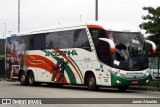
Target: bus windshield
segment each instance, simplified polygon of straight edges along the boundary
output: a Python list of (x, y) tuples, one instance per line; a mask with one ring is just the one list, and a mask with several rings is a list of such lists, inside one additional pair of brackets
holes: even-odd
[[(136, 33), (130, 32), (124, 32), (108, 31), (97, 29), (90, 29), (90, 30), (95, 47), (97, 54), (98, 57), (100, 61), (115, 68), (125, 70), (131, 71), (142, 70), (148, 68), (148, 61), (147, 54), (145, 51), (145, 46), (143, 37), (141, 33), (139, 32), (134, 32)], [(103, 41), (102, 41), (95, 38), (107, 38), (113, 40), (113, 41), (115, 44), (116, 52), (111, 54), (109, 51), (109, 44), (105, 43), (104, 45)], [(108, 56), (110, 58), (104, 58)]]
[[(116, 47), (116, 51), (114, 56), (114, 60), (113, 64), (116, 66), (120, 66), (123, 69), (131, 70), (135, 70), (146, 69), (148, 66), (148, 62), (147, 55), (145, 51), (145, 47), (143, 38), (141, 34), (139, 33), (135, 33), (113, 32), (109, 32), (109, 35), (113, 37), (113, 41), (114, 41)], [(117, 62), (119, 63), (116, 63)]]

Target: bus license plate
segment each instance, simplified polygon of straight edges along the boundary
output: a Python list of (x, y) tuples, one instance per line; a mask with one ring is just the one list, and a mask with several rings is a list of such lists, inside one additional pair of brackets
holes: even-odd
[(133, 80), (132, 83), (133, 84), (138, 84), (138, 81), (137, 80)]

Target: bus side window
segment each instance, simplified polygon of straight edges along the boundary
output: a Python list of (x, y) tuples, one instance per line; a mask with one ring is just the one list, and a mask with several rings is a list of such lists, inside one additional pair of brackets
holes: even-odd
[(59, 43), (59, 48), (63, 48), (61, 49), (68, 48), (73, 48), (73, 41), (74, 31), (72, 30), (68, 30), (70, 31), (64, 31), (60, 32)]
[(110, 47), (108, 43), (103, 41), (99, 41), (98, 45), (96, 46), (97, 56), (98, 54), (98, 59), (102, 62), (108, 65), (110, 65), (111, 60), (110, 51)]
[(59, 34), (61, 33), (57, 32), (52, 32), (47, 34), (46, 35), (46, 41), (45, 48), (48, 49), (59, 48), (58, 41), (59, 43)]
[(40, 50), (45, 49), (45, 37), (46, 39), (45, 34), (36, 34), (35, 36), (34, 34), (33, 41), (33, 50)]
[(87, 35), (86, 30), (84, 29), (78, 29), (80, 30), (76, 30), (74, 36), (74, 48), (81, 48), (85, 49), (89, 51), (91, 51), (91, 49)]
[(24, 35), (25, 48), (25, 50), (33, 50), (33, 35), (26, 35), (25, 37)]

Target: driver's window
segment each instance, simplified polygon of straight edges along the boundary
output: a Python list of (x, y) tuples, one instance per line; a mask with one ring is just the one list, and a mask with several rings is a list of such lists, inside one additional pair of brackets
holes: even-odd
[(103, 41), (99, 41), (98, 46), (96, 48), (97, 55), (99, 60), (104, 63), (108, 65), (110, 65), (111, 61), (110, 51), (110, 47), (108, 43)]

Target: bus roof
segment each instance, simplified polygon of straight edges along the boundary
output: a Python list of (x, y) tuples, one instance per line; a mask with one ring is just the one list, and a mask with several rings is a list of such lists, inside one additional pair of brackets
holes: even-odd
[(49, 32), (58, 31), (70, 30), (75, 29), (90, 27), (92, 28), (95, 27), (111, 31), (115, 31), (126, 32), (140, 32), (139, 30), (134, 28), (134, 27), (121, 23), (113, 23), (101, 21), (91, 21), (89, 22), (82, 22), (73, 24), (65, 25), (58, 25), (50, 27), (43, 29), (34, 30), (29, 32), (24, 32), (16, 34), (18, 36), (23, 35), (36, 34)]

